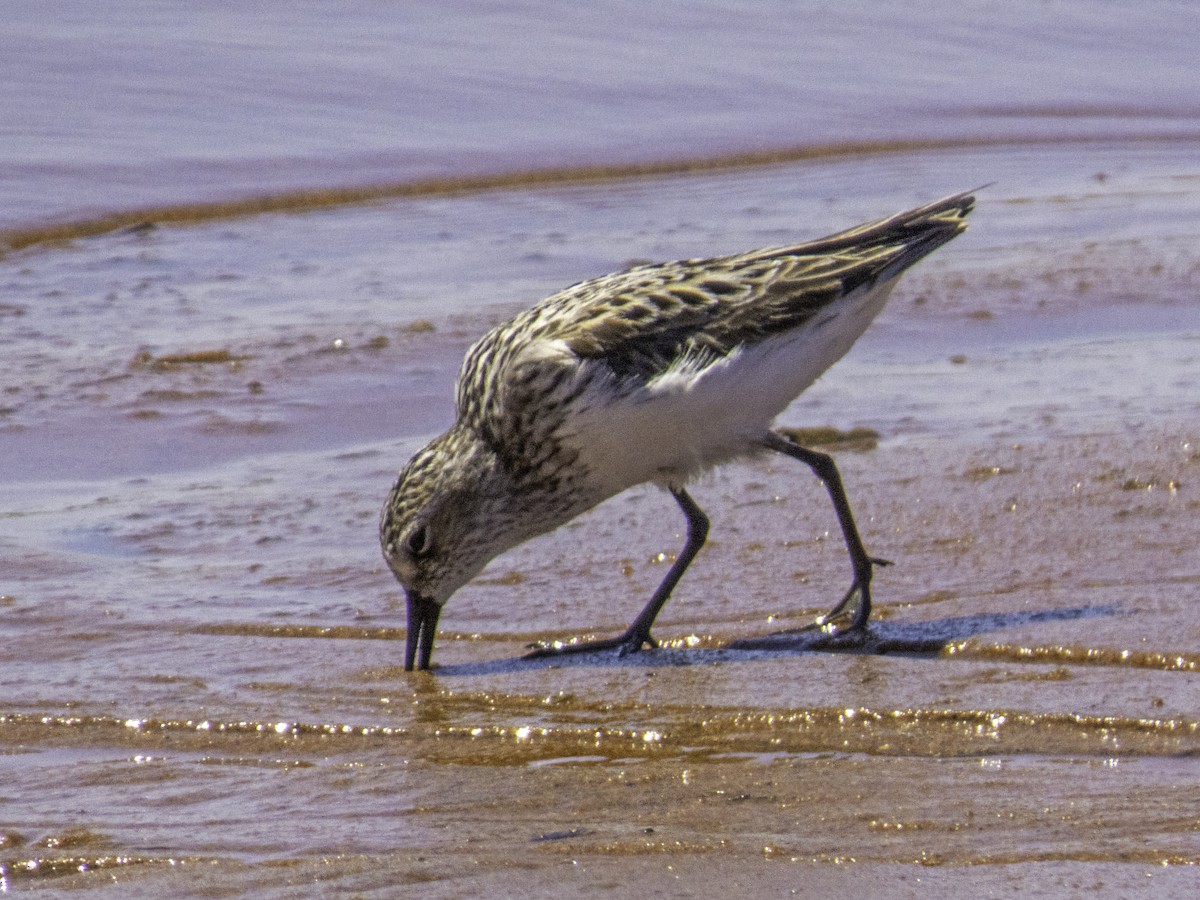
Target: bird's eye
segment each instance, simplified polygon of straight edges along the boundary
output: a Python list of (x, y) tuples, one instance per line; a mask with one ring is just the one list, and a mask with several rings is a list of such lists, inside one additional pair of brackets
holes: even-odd
[(431, 549), (431, 542), (428, 526), (422, 524), (415, 527), (408, 535), (405, 541), (405, 545), (408, 552), (414, 557), (420, 557), (427, 554)]

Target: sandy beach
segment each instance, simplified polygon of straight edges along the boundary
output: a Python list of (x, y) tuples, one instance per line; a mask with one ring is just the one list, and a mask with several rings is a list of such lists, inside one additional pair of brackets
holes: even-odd
[[(245, 147), (229, 152), (247, 183), (223, 193), (199, 176), (172, 180), (191, 164), (162, 157), (131, 195), (102, 158), (40, 172), (14, 163), (0, 177), (54, 201), (4, 220), (4, 234), (44, 235), (0, 255), (0, 567), (0, 890), (163, 896), (629, 895), (834, 895), (1192, 896), (1197, 868), (1200, 480), (1200, 138), (1174, 92), (1152, 106), (1162, 54), (1148, 68), (1141, 99), (1118, 94), (1107, 74), (1083, 95), (1091, 44), (1059, 61), (1075, 112), (1049, 104), (1018, 122), (978, 109), (1013, 90), (1003, 79), (960, 87), (960, 127), (897, 115), (855, 152), (833, 146), (856, 130), (742, 146), (729, 135), (654, 158), (712, 162), (650, 171), (618, 129), (586, 160), (566, 141), (488, 181), (461, 145), (446, 158), (354, 183), (355, 158), (330, 152), (332, 179), (304, 181), (320, 168), (315, 137), (274, 172)], [(488, 327), (558, 288), (641, 260), (695, 257), (810, 238), (983, 183), (969, 232), (908, 273), (860, 344), (780, 418), (785, 427), (826, 429), (869, 551), (894, 563), (875, 575), (876, 617), (863, 644), (829, 644), (810, 625), (848, 586), (846, 555), (822, 487), (805, 468), (783, 459), (725, 466), (692, 489), (713, 522), (710, 540), (659, 618), (660, 649), (620, 658), (523, 661), (529, 643), (619, 632), (636, 612), (682, 544), (683, 521), (669, 495), (638, 488), (499, 558), (445, 608), (433, 672), (404, 673), (404, 598), (378, 555), (378, 508), (404, 460), (453, 419), (453, 381), (465, 347)], [(373, 195), (370, 184), (424, 184), (449, 172), (483, 182)], [(53, 185), (106, 179), (117, 201), (106, 207)], [(896, 95), (930, 107), (917, 66), (902, 73)], [(304, 204), (300, 192), (354, 184), (363, 195)], [(899, 33), (915, 53), (932, 23)], [(542, 85), (565, 105), (581, 86)], [(1160, 30), (1146, 29), (1140, 47), (1164, 49)], [(601, 71), (583, 67), (584, 85), (607, 84)], [(1009, 52), (998, 31), (980, 53)], [(514, 171), (560, 174), (504, 183)], [(287, 200), (254, 215), (253, 199)]]

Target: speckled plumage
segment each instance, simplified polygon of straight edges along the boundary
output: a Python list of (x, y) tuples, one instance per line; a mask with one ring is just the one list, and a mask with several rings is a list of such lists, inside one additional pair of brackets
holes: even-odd
[(635, 484), (653, 480), (674, 494), (689, 521), (689, 544), (658, 593), (624, 636), (584, 647), (615, 646), (631, 652), (650, 642), (649, 625), (703, 539), (708, 523), (683, 486), (693, 475), (728, 459), (768, 449), (794, 456), (814, 468), (830, 489), (855, 567), (855, 584), (826, 620), (859, 603), (851, 627), (863, 628), (870, 606), (871, 561), (862, 549), (832, 459), (788, 443), (770, 428), (775, 416), (850, 347), (881, 309), (899, 273), (962, 231), (975, 198), (963, 193), (809, 243), (728, 256), (642, 266), (576, 284), (544, 300), (484, 335), (466, 354), (456, 387), (457, 420), (451, 429), (415, 455), (401, 473), (383, 509), (380, 540), (389, 565), (408, 593), (410, 635), (406, 665), (427, 667), (437, 618), (448, 597), (496, 555), (535, 535), (554, 529), (585, 510)]

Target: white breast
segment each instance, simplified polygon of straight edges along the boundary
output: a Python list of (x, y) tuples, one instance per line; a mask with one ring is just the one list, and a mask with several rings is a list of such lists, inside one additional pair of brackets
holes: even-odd
[(648, 383), (622, 386), (628, 392), (616, 394), (607, 384), (580, 398), (579, 413), (563, 430), (565, 439), (578, 450), (607, 497), (644, 481), (678, 485), (709, 467), (757, 449), (757, 443), (779, 413), (849, 349), (884, 306), (893, 282), (850, 294), (832, 304), (799, 329), (736, 350), (728, 356), (702, 366), (685, 359)]

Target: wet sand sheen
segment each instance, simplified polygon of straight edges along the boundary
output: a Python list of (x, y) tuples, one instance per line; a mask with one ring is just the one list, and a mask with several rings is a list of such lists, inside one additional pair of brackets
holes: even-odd
[[(741, 711), (704, 706), (586, 701), (570, 694), (541, 697), (443, 691), (418, 693), (419, 702), (445, 723), (400, 725), (248, 721), (131, 719), (97, 716), (14, 714), (0, 715), (0, 733), (5, 744), (65, 748), (126, 747), (142, 751), (221, 752), (249, 756), (287, 752), (304, 756), (388, 752), (443, 764), (510, 766), (550, 762), (625, 762), (668, 757), (696, 764), (724, 755), (764, 756), (844, 753), (921, 758), (1038, 755), (1121, 757), (1193, 755), (1200, 746), (1200, 720), (1140, 718), (1004, 710), (817, 708)], [(1064, 676), (1054, 671), (1032, 674), (1031, 680), (1057, 681)]]
[[(451, 891), (503, 876), (513, 866), (536, 872), (582, 858), (585, 872), (603, 873), (613, 857), (645, 878), (674, 867), (703, 872), (696, 858), (719, 857), (723, 870), (781, 887), (823, 865), (838, 884), (862, 884), (881, 865), (1013, 867), (1010, 881), (1042, 862), (1185, 868), (1200, 863), (1191, 800), (1197, 787), (1190, 760), (1200, 748), (1200, 721), (1191, 715), (1196, 652), (1170, 653), (1168, 635), (1132, 650), (1119, 643), (1140, 607), (1126, 605), (1124, 584), (1097, 571), (1084, 603), (1011, 582), (1007, 607), (997, 596), (975, 601), (953, 590), (904, 603), (894, 582), (871, 644), (839, 650), (815, 648), (806, 632), (767, 639), (734, 635), (763, 629), (762, 616), (721, 618), (687, 603), (712, 638), (679, 638), (656, 652), (620, 662), (604, 658), (563, 665), (519, 662), (520, 647), (543, 631), (494, 631), (482, 639), (444, 634), (444, 663), (435, 675), (404, 676), (399, 667), (400, 630), (377, 627), (232, 623), (195, 626), (181, 639), (246, 665), (235, 696), (180, 675), (141, 675), (164, 690), (168, 708), (189, 694), (215, 706), (206, 717), (164, 718), (151, 712), (165, 703), (148, 698), (140, 715), (26, 712), (0, 716), (0, 741), (14, 753), (12, 787), (32, 804), (57, 805), (61, 766), (69, 759), (78, 776), (65, 795), (82, 790), (95, 797), (135, 790), (154, 808), (212, 778), (244, 799), (269, 806), (281, 777), (302, 808), (331, 792), (342, 792), (340, 822), (314, 816), (311, 839), (326, 847), (355, 847), (326, 873), (342, 884), (402, 884), (436, 877)], [(109, 817), (69, 821), (67, 829), (23, 828), (8, 833), (3, 858), (10, 879), (59, 877), (82, 868), (162, 881), (215, 865), (237, 885), (265, 878), (280, 849), (256, 824), (227, 819), (221, 844), (163, 855), (150, 847), (180, 843), (163, 835), (132, 846), (108, 835), (128, 827)], [(998, 701), (985, 706), (863, 704), (868, 695), (936, 698), (961, 681)], [(942, 579), (962, 544), (933, 542), (926, 554), (903, 554), (912, 585)], [(880, 483), (900, 493), (912, 460), (890, 460), (886, 448), (845, 455), (852, 473), (871, 462)], [(1185, 584), (1145, 547), (1120, 561), (1125, 575), (1141, 559), (1148, 587)], [(1115, 513), (1156, 495), (1110, 476), (1097, 500)], [(990, 491), (944, 496), (924, 515), (965, 517), (961, 504), (989, 506)], [(517, 605), (532, 604), (537, 564), (531, 555), (529, 580), (500, 579), (487, 590), (517, 592)], [(1167, 513), (1183, 544), (1195, 538), (1194, 500)], [(1077, 638), (1085, 628), (1100, 640), (1090, 646), (1036, 641), (1054, 627)], [(1088, 456), (1088, 439), (1041, 450), (1053, 459)], [(1077, 527), (1101, 541), (1114, 516), (1091, 515)], [(136, 644), (153, 645), (161, 628), (121, 628)], [(293, 660), (297, 672), (250, 665), (266, 651), (274, 661)], [(1008, 705), (1029, 690), (1042, 695), (1047, 710)], [(1048, 476), (1055, 492), (1055, 469), (1025, 462), (1026, 480)], [(1000, 572), (971, 564), (978, 582), (996, 584)], [(914, 611), (943, 608), (958, 615), (914, 621)], [(957, 461), (964, 481), (978, 485), (977, 465)], [(741, 539), (714, 554), (755, 552)], [(1024, 641), (986, 640), (995, 630), (1026, 636)], [(700, 581), (712, 585), (726, 565), (718, 561)], [(344, 843), (368, 821), (374, 837)], [(688, 617), (678, 612), (664, 624), (668, 636)], [(167, 835), (181, 828), (168, 817), (158, 825)], [(352, 875), (358, 853), (371, 874)], [(294, 826), (289, 842), (304, 841), (307, 828)], [(801, 871), (760, 868), (787, 860)], [(1105, 712), (1071, 712), (1097, 700)], [(745, 490), (734, 482), (722, 508)], [(1124, 681), (1133, 695), (1111, 694)], [(801, 702), (773, 706), (788, 694)]]
[[(879, 620), (867, 645), (832, 648), (801, 627), (845, 584), (844, 558), (818, 484), (785, 464), (737, 466), (695, 486), (715, 525), (708, 545), (656, 629), (664, 649), (621, 661), (601, 657), (559, 665), (519, 661), (528, 642), (619, 630), (678, 547), (680, 527), (657, 494), (637, 491), (502, 559), (446, 611), (435, 675), (403, 675), (401, 608), (373, 547), (378, 502), (410, 447), (436, 427), (460, 349), (500, 308), (419, 318), (404, 306), (349, 330), (341, 320), (269, 334), (242, 330), (235, 302), (219, 308), (210, 333), (184, 283), (165, 281), (162, 322), (186, 333), (178, 343), (122, 338), (42, 397), (12, 398), (8, 446), (37, 447), (45, 471), (61, 432), (87, 474), (11, 483), (6, 551), (0, 772), (10, 810), (0, 823), (2, 877), (23, 886), (89, 885), (95, 869), (151, 893), (192, 886), (281, 896), (323, 880), (337, 891), (385, 892), (408, 884), (445, 897), (530, 880), (529, 896), (645, 880), (697, 890), (717, 874), (769, 891), (803, 886), (904, 896), (915, 877), (948, 886), (965, 865), (974, 883), (1017, 889), (1059, 878), (1175, 888), (1200, 860), (1195, 824), (1197, 730), (1195, 597), (1198, 530), (1194, 287), (1200, 268), (1190, 241), (1195, 180), (1173, 180), (1175, 218), (1161, 215), (1164, 194), (1092, 179), (1107, 164), (1090, 158), (1076, 194), (997, 196), (960, 254), (903, 282), (878, 329), (784, 420), (861, 438), (836, 453), (869, 548), (897, 563), (878, 576)], [(113, 236), (76, 250), (81, 269), (171, 271), (176, 232)], [(696, 192), (733, 190), (744, 210), (722, 227), (775, 232), (770, 197), (798, 176), (783, 169), (768, 178), (695, 181)], [(1044, 221), (1094, 215), (1115, 233), (1135, 214), (1167, 232), (1151, 246), (1090, 233), (1052, 249), (1027, 245)], [(613, 205), (665, 203), (679, 185), (650, 183), (604, 196)], [(537, 201), (574, 208), (582, 235), (599, 214), (584, 188)], [(163, 449), (113, 476), (110, 439)], [(25, 277), (55, 290), (53, 259), (35, 253)], [(268, 271), (245, 294), (291, 291), (299, 281)], [(30, 343), (56, 323), (25, 299)], [(485, 265), (461, 276), (486, 294), (495, 274)], [(124, 318), (119, 303), (80, 295), (103, 315)], [(274, 222), (286, 239), (320, 221)], [(571, 244), (562, 236), (529, 242), (540, 252)], [(844, 179), (862, 180), (861, 162), (841, 169)]]
[[(1154, 0), (1109, 15), (1083, 0), (1020, 4), (587, 4), (549, 14), (543, 4), (281, 4), (169, 6), (65, 0), (49, 18), (40, 4), (10, 4), (0, 38), (6, 152), (0, 166), (0, 594), (0, 892), (116, 889), (124, 896), (624, 896), (1086, 896), (1194, 897), (1200, 847), (1197, 733), (1200, 303), (1196, 12)], [(682, 543), (670, 499), (638, 490), (501, 559), (447, 609), (433, 677), (402, 673), (403, 604), (376, 547), (379, 505), (401, 462), (451, 416), (451, 384), (465, 346), (489, 326), (563, 285), (645, 260), (706, 256), (812, 237), (985, 183), (972, 230), (904, 279), (887, 310), (850, 355), (788, 411), (783, 424), (860, 436), (835, 452), (869, 550), (894, 561), (875, 581), (878, 619), (863, 646), (828, 646), (806, 626), (846, 587), (845, 557), (820, 484), (788, 464), (729, 467), (694, 486), (714, 530), (656, 629), (664, 648), (635, 658), (522, 663), (528, 642), (615, 633), (629, 621)]]

